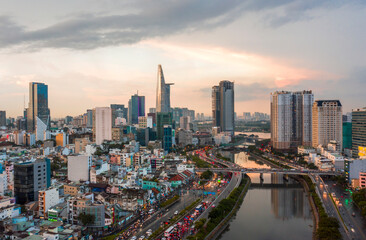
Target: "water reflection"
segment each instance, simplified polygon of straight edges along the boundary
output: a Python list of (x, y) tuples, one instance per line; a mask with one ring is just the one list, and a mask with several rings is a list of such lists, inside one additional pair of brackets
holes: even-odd
[[(300, 184), (291, 178), (285, 180), (282, 174), (264, 174), (262, 181), (259, 174), (248, 174), (252, 181), (252, 185), (247, 194), (235, 218), (231, 221), (230, 226), (226, 232), (224, 232), (220, 239), (228, 240), (245, 239), (261, 240), (272, 239), (312, 239), (312, 227), (313, 223), (310, 206), (305, 192)], [(240, 153), (233, 156), (234, 161), (244, 167), (249, 168), (270, 168), (270, 167), (249, 159), (245, 153)]]

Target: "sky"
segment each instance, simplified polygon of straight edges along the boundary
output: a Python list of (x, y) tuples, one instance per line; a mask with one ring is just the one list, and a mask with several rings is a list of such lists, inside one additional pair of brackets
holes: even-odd
[(28, 103), (28, 84), (34, 81), (48, 83), (51, 117), (77, 116), (94, 107), (108, 106), (112, 104), (127, 104), (130, 97), (136, 93), (146, 96), (146, 110), (156, 105), (157, 65), (162, 64), (166, 82), (176, 83), (171, 89), (171, 107), (187, 107), (211, 116), (211, 88), (222, 80), (235, 81), (235, 110), (240, 117), (244, 112), (269, 112), (270, 93), (277, 90), (313, 90), (315, 99), (340, 99), (345, 113), (366, 106), (366, 0), (272, 0), (268, 1), (248, 0), (126, 0), (122, 1), (102, 0), (69, 0), (57, 1), (35, 0), (0, 1), (0, 110), (7, 110), (7, 116), (21, 116), (24, 108)]

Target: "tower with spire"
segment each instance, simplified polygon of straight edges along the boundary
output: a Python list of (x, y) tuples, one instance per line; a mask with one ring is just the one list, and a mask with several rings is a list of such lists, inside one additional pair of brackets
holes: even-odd
[(165, 83), (164, 75), (163, 73), (162, 66), (158, 64), (157, 88), (156, 103), (156, 112), (159, 113), (157, 112), (167, 113), (171, 111), (170, 100), (170, 86), (175, 84), (173, 83)]

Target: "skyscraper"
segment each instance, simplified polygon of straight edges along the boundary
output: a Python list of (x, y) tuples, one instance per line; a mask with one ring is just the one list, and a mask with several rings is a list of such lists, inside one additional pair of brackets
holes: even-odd
[(161, 112), (166, 113), (170, 112), (171, 108), (170, 101), (170, 86), (174, 84), (175, 83), (165, 83), (165, 81), (163, 71), (161, 65), (158, 65), (157, 87), (156, 104), (156, 113)]
[(283, 150), (296, 149), (298, 145), (310, 146), (312, 137), (312, 105), (314, 101), (314, 97), (312, 91), (289, 92), (287, 91), (278, 91), (271, 94), (271, 140), (273, 148), (279, 150)]
[(145, 116), (145, 96), (140, 96), (137, 94), (134, 95), (130, 97), (132, 98), (129, 100), (128, 115), (128, 120), (130, 124), (138, 124), (138, 117), (143, 116)]
[(50, 124), (50, 110), (48, 107), (48, 85), (44, 84), (45, 83), (30, 82), (29, 85), (29, 102), (27, 116), (28, 131), (32, 132), (36, 130), (37, 123), (38, 119), (39, 120), (43, 122), (47, 127), (49, 130)]
[(157, 128), (157, 139), (159, 140), (163, 140), (164, 132), (164, 125), (172, 125), (172, 113), (168, 113), (158, 112), (156, 116)]
[(342, 106), (339, 100), (317, 100), (313, 103), (312, 114), (313, 115), (312, 122), (312, 144), (315, 148), (320, 145), (327, 146), (330, 141), (336, 141), (340, 149), (342, 149)]
[(352, 112), (352, 157), (354, 158), (358, 158), (359, 147), (366, 147), (366, 108), (362, 108), (364, 109), (354, 109)]
[(234, 134), (234, 82), (224, 80), (219, 83), (219, 86), (213, 86), (212, 91), (212, 103), (213, 121), (213, 125), (220, 127), (222, 132), (231, 132), (231, 134)]
[(112, 140), (112, 115), (111, 108), (107, 107), (98, 107), (94, 109), (93, 110), (93, 138), (97, 145), (98, 145), (102, 144), (104, 140)]
[(6, 111), (0, 111), (0, 128), (2, 126), (6, 126)]

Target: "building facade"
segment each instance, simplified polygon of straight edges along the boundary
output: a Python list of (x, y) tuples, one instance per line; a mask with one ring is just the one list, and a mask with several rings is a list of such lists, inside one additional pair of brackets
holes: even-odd
[(297, 149), (297, 147), (301, 145), (306, 146), (311, 146), (312, 138), (312, 105), (314, 101), (314, 97), (312, 91), (302, 91), (296, 92), (282, 91), (271, 93), (271, 101), (270, 105), (271, 111), (271, 142), (274, 149), (281, 150)]
[(339, 100), (318, 100), (313, 103), (313, 107), (312, 112), (313, 113), (312, 126), (313, 133), (312, 134), (312, 144), (314, 148), (317, 148), (319, 145), (326, 146), (332, 141), (336, 141), (341, 150), (342, 148), (342, 106)]
[(145, 96), (140, 96), (136, 94), (130, 97), (132, 98), (129, 100), (128, 115), (128, 120), (129, 124), (138, 124), (138, 118), (141, 116), (145, 116)]
[(234, 123), (234, 83), (229, 81), (221, 81), (218, 86), (212, 86), (212, 108), (213, 126), (220, 127), (221, 131), (234, 133), (235, 124)]
[(168, 113), (171, 111), (170, 96), (170, 86), (174, 84), (172, 83), (165, 83), (165, 80), (163, 72), (162, 67), (161, 65), (158, 65), (157, 87), (156, 100), (156, 113), (160, 112), (164, 113)]
[(45, 159), (43, 160), (36, 160), (35, 162), (31, 162), (19, 163), (14, 165), (14, 193), (16, 200), (17, 204), (25, 204), (25, 203), (38, 200), (38, 193), (40, 190), (44, 190), (50, 186), (50, 159)]
[(84, 181), (89, 181), (89, 174), (92, 162), (92, 156), (76, 155), (78, 156), (69, 156), (67, 166), (68, 164), (68, 180), (71, 181), (75, 182)]
[(94, 109), (93, 110), (93, 138), (96, 144), (98, 145), (102, 144), (104, 140), (112, 140), (112, 113), (111, 108), (107, 107), (98, 107)]
[(364, 109), (354, 109), (352, 112), (352, 133), (351, 131), (352, 137), (352, 157), (354, 158), (358, 158), (358, 151), (359, 147), (366, 147), (366, 108), (362, 108)]
[(29, 85), (29, 103), (27, 111), (27, 130), (32, 132), (36, 130), (37, 122), (37, 118), (44, 123), (47, 127), (49, 130), (50, 124), (50, 110), (48, 107), (48, 85), (44, 84), (45, 83), (30, 82)]
[(6, 126), (6, 111), (0, 111), (0, 128), (2, 126)]

